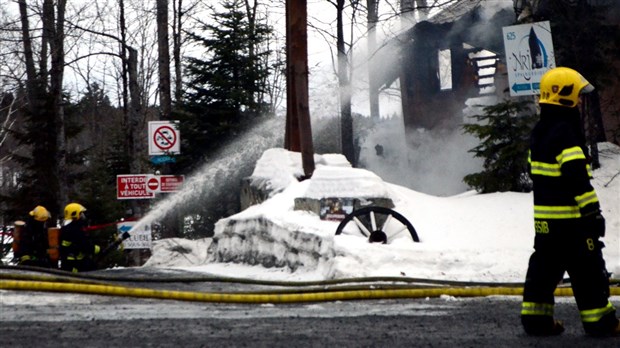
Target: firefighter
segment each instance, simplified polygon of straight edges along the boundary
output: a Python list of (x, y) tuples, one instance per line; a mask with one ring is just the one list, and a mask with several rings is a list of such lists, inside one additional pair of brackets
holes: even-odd
[(70, 203), (65, 207), (64, 212), (65, 225), (61, 228), (60, 235), (60, 253), (61, 269), (67, 271), (75, 273), (78, 272), (95, 270), (94, 256), (99, 253), (100, 247), (92, 242), (85, 232), (86, 222), (85, 212), (86, 208), (77, 203)]
[(620, 333), (619, 321), (616, 317), (616, 310), (609, 300), (609, 277), (602, 254), (603, 243), (599, 240), (605, 234), (605, 221), (602, 215), (597, 195), (590, 183), (591, 173), (578, 108), (580, 94), (590, 92), (595, 88), (580, 74), (571, 68), (559, 67), (550, 70), (542, 76), (540, 83), (540, 120), (532, 131), (529, 156), (530, 174), (533, 184), (535, 241), (533, 253), (530, 258), (524, 286), (521, 321), (525, 331), (531, 335), (557, 335), (564, 331), (563, 322), (554, 319), (554, 290), (567, 271), (585, 331), (588, 335), (601, 336)]
[(18, 264), (23, 265), (45, 267), (50, 267), (49, 257), (47, 253), (48, 245), (47, 224), (52, 215), (49, 212), (45, 207), (38, 205), (30, 212), (25, 224), (20, 232), (19, 243), (19, 251), (17, 257)]

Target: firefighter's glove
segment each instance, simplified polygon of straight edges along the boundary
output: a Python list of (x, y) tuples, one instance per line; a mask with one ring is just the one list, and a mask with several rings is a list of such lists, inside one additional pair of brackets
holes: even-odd
[(95, 255), (99, 253), (100, 251), (100, 246), (96, 245), (94, 247), (94, 253)]
[(587, 231), (597, 236), (604, 237), (605, 235), (605, 220), (603, 216), (599, 213), (585, 217), (584, 219), (586, 223), (584, 227)]

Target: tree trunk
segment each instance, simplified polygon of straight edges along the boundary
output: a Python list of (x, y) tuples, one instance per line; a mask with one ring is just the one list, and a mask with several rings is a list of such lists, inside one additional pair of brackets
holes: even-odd
[[(138, 83), (138, 54), (136, 49), (127, 46), (128, 56), (128, 69), (129, 89), (130, 105), (128, 114), (127, 135), (127, 144), (130, 173), (135, 174), (141, 173), (142, 169), (138, 157), (139, 152), (136, 137), (140, 122), (140, 117), (142, 111), (139, 84)], [(131, 200), (132, 214), (136, 217), (141, 217), (143, 213), (139, 203), (135, 200)]]
[(339, 95), (341, 119), (341, 139), (342, 153), (353, 166), (356, 165), (354, 144), (353, 139), (353, 126), (351, 110), (351, 88), (348, 76), (348, 62), (345, 48), (343, 15), (345, 0), (337, 0), (337, 44)]
[(157, 25), (158, 47), (159, 86), (160, 108), (160, 119), (170, 119), (171, 113), (171, 98), (170, 75), (170, 61), (168, 35), (168, 0), (157, 0)]
[[(248, 22), (248, 31), (250, 32), (251, 38), (250, 42), (248, 46), (248, 54), (250, 61), (254, 62), (256, 54), (254, 34), (256, 31), (256, 20), (258, 5), (258, 0), (255, 0), (252, 5), (248, 0), (245, 0), (245, 6), (246, 14)], [(255, 101), (262, 100), (256, 95), (252, 95), (251, 98), (253, 98), (249, 101), (250, 105), (255, 105)]]
[(376, 25), (378, 21), (378, 6), (379, 0), (367, 0), (367, 5), (368, 13), (367, 20), (368, 42), (368, 68), (369, 92), (370, 114), (372, 118), (380, 118), (379, 99), (378, 77), (372, 72), (375, 71), (373, 65), (378, 62), (373, 62), (373, 58), (376, 52)]
[(65, 128), (63, 94), (63, 82), (64, 66), (65, 62), (64, 58), (64, 27), (66, 0), (57, 0), (57, 17), (56, 21), (55, 34), (50, 41), (51, 65), (50, 75), (51, 89), (55, 119), (56, 143), (57, 147), (56, 154), (57, 158), (56, 163), (57, 167), (53, 169), (58, 181), (58, 193), (59, 208), (68, 203), (68, 186), (66, 172), (66, 149)]
[(287, 0), (286, 4), (287, 62), (287, 116), (285, 140), (285, 146), (288, 150), (301, 152), (303, 169), (305, 178), (311, 178), (315, 168), (313, 144), (309, 111), (308, 86), (307, 41), (307, 11), (306, 0)]
[(124, 127), (126, 129), (128, 129), (129, 121), (129, 102), (128, 69), (127, 45), (126, 34), (126, 26), (124, 6), (124, 0), (119, 0), (119, 26), (121, 39), (120, 46), (120, 54), (122, 62), (122, 70), (121, 74), (122, 80), (122, 105), (125, 117), (123, 121), (125, 122)]
[[(26, 69), (26, 77), (27, 75), (26, 86), (28, 94), (31, 97), (37, 90), (37, 76), (35, 64), (33, 56), (32, 43), (30, 35), (27, 8), (27, 4), (25, 0), (19, 0), (18, 2), (20, 13), (22, 36), (22, 42), (24, 49), (24, 54)], [(31, 99), (29, 102), (29, 107), (33, 112), (36, 107)]]
[(174, 6), (173, 13), (173, 23), (174, 21), (173, 30), (173, 56), (175, 72), (175, 80), (174, 89), (175, 103), (177, 104), (181, 103), (183, 98), (182, 79), (181, 45), (182, 16), (183, 15), (182, 8), (183, 0), (175, 0), (178, 1), (177, 6)]

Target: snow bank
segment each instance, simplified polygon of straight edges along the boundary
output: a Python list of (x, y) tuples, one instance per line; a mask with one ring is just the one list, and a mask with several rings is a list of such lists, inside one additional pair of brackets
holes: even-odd
[[(472, 191), (449, 197), (436, 197), (384, 182), (372, 174), (357, 172), (351, 176), (351, 168), (337, 161), (335, 166), (326, 161), (317, 167), (317, 173), (325, 174), (302, 182), (292, 179), (299, 171), (301, 159), (281, 149), (267, 151), (256, 166), (255, 175), (274, 176), (273, 186), (287, 185), (271, 198), (217, 223), (214, 237), (203, 262), (201, 257), (186, 258), (186, 266), (197, 267), (205, 271), (230, 273), (233, 263), (248, 270), (255, 277), (295, 279), (321, 279), (372, 276), (401, 276), (465, 281), (523, 281), (534, 239), (531, 193), (517, 193), (513, 192), (481, 194)], [(394, 203), (394, 210), (406, 217), (414, 226), (422, 242), (416, 244), (406, 232), (386, 245), (368, 243), (365, 237), (350, 235), (334, 235), (339, 222), (320, 220), (319, 215), (306, 211), (294, 211), (294, 199), (309, 194), (326, 197), (335, 193), (342, 194), (338, 186), (347, 184), (345, 192), (360, 193), (365, 190), (386, 194)], [(594, 171), (593, 185), (597, 191), (607, 223), (606, 247), (603, 251), (609, 271), (620, 275), (620, 147), (609, 143), (599, 144), (601, 168)], [(169, 255), (171, 265), (181, 266), (181, 258)], [(199, 247), (204, 248), (199, 255), (204, 255), (205, 243)], [(155, 246), (165, 242), (156, 240)]]

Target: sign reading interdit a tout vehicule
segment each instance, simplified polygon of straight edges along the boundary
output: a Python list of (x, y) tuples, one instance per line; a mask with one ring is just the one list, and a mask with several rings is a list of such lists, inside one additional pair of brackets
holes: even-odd
[(149, 175), (145, 174), (138, 174), (136, 175), (117, 175), (117, 199), (147, 199), (154, 198), (155, 195), (154, 192), (148, 190), (147, 183)]
[(117, 199), (147, 199), (154, 198), (156, 193), (170, 193), (179, 191), (184, 181), (184, 175), (163, 175), (141, 174), (136, 175), (117, 175)]
[(540, 79), (545, 72), (555, 67), (555, 57), (549, 20), (544, 22), (530, 23), (519, 25), (503, 27), (504, 44), (505, 48), (507, 69), (511, 96), (519, 96), (539, 94)]

